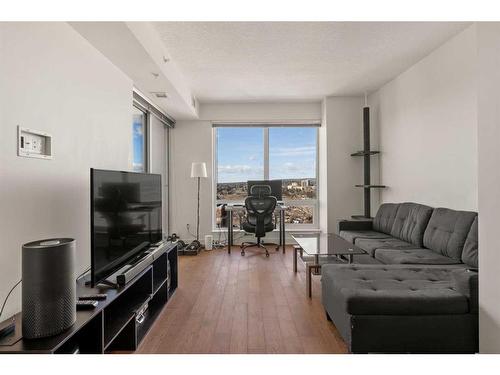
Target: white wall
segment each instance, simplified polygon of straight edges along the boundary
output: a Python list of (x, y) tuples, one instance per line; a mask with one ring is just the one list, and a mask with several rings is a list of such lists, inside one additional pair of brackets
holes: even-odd
[(319, 228), (322, 233), (328, 233), (328, 228), (328, 170), (327, 166), (328, 152), (328, 144), (327, 129), (326, 125), (327, 121), (327, 110), (326, 99), (323, 99), (322, 104), (322, 115), (321, 126), (318, 130), (319, 134), (318, 145), (318, 191)]
[(208, 178), (200, 179), (200, 241), (204, 241), (204, 235), (212, 233), (211, 207), (212, 201), (212, 129), (210, 121), (185, 120), (177, 122), (175, 127), (170, 134), (171, 141), (170, 146), (171, 153), (170, 174), (170, 192), (171, 196), (170, 207), (170, 233), (175, 233), (185, 240), (193, 240), (186, 230), (186, 224), (190, 224), (191, 233), (196, 233), (197, 194), (197, 180), (190, 177), (191, 162), (206, 162)]
[[(77, 272), (90, 266), (89, 167), (128, 170), (131, 157), (131, 126), (132, 82), (69, 26), (64, 23), (0, 23), (0, 30), (0, 125), (2, 132), (0, 139), (0, 236), (2, 243), (0, 250), (0, 301), (4, 298), (9, 289), (21, 277), (21, 245), (28, 241), (51, 237), (74, 237), (77, 242)], [(17, 157), (17, 125), (43, 130), (53, 135), (54, 157), (52, 161)], [(7, 305), (3, 319), (20, 310), (20, 288), (18, 288)]]
[(202, 104), (200, 108), (200, 119), (212, 121), (232, 121), (239, 122), (252, 121), (256, 122), (263, 121), (298, 121), (303, 120), (308, 121), (321, 120), (321, 101), (316, 102), (293, 102), (237, 103), (211, 103)]
[(381, 183), (390, 187), (382, 191), (381, 198), (383, 202), (413, 201), (434, 206), (443, 206), (457, 209), (478, 210), (477, 173), (477, 122), (476, 89), (476, 34), (474, 24), (450, 40), (405, 72), (384, 86), (369, 98), (370, 104), (378, 114), (374, 117), (380, 132), (381, 164), (380, 171)]
[(498, 232), (499, 228), (500, 196), (500, 99), (498, 93), (500, 85), (500, 51), (498, 47), (500, 43), (500, 23), (477, 23), (478, 54), (478, 129), (479, 163), (478, 179), (479, 185), (479, 242), (480, 246), (479, 261), (479, 282), (480, 292), (479, 296), (480, 316), (480, 353), (500, 353), (500, 248)]
[[(324, 109), (323, 127), (324, 125), (326, 133), (327, 195), (327, 231), (331, 233), (337, 232), (338, 223), (339, 219), (347, 219), (354, 215), (363, 214), (363, 192), (361, 188), (356, 188), (355, 184), (363, 184), (363, 158), (349, 156), (350, 154), (363, 149), (363, 118), (362, 109), (364, 105), (364, 99), (360, 97), (326, 97), (323, 103)], [(373, 185), (378, 182), (378, 166), (375, 158), (371, 169)], [(378, 191), (372, 191), (372, 216), (376, 211), (378, 204)], [(372, 148), (377, 149), (377, 135), (375, 130), (371, 125), (372, 141)]]
[(190, 224), (192, 234), (196, 229), (196, 180), (190, 178), (190, 166), (193, 161), (206, 162), (207, 166), (208, 178), (201, 181), (200, 206), (200, 238), (203, 242), (204, 234), (212, 234), (212, 206), (214, 193), (212, 183), (213, 174), (212, 167), (213, 146), (212, 141), (212, 122), (217, 121), (253, 122), (272, 121), (303, 121), (321, 120), (321, 102), (308, 102), (306, 103), (240, 103), (200, 104), (200, 120), (190, 120), (178, 121), (175, 128), (170, 132), (171, 161), (170, 168), (171, 192), (170, 233), (174, 232), (184, 239), (193, 239), (186, 231), (186, 224)]

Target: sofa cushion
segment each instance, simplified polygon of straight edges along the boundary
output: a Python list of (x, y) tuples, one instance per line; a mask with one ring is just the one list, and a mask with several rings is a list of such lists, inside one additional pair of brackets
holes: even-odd
[(361, 238), (378, 239), (391, 238), (391, 236), (390, 235), (379, 232), (373, 231), (340, 231), (339, 235), (346, 240), (354, 244), (356, 239)]
[(473, 268), (478, 268), (478, 217), (476, 216), (466, 239), (463, 250), (461, 260), (462, 258), (462, 262)]
[(375, 258), (385, 264), (416, 264), (439, 265), (460, 264), (461, 262), (452, 258), (444, 256), (428, 249), (407, 249), (403, 250), (385, 249), (377, 249), (375, 253)]
[(445, 208), (435, 208), (430, 219), (424, 234), (424, 247), (428, 248), (436, 252), (460, 261), (465, 241), (474, 220), (477, 215), (475, 212), (463, 211), (458, 211)]
[(380, 239), (365, 239), (359, 238), (355, 240), (355, 245), (361, 248), (366, 251), (369, 255), (374, 256), (375, 250), (380, 249), (388, 248), (393, 249), (402, 249), (415, 248), (416, 246), (407, 242), (391, 237), (392, 238)]
[(391, 231), (392, 236), (411, 243), (419, 247), (423, 247), (423, 236), (433, 210), (431, 207), (414, 203), (401, 203), (399, 206)]
[(391, 203), (385, 203), (380, 206), (375, 217), (373, 221), (373, 228), (375, 231), (390, 234), (397, 212), (399, 204)]
[(329, 298), (333, 298), (348, 314), (357, 315), (406, 315), (429, 314), (463, 314), (469, 312), (469, 304), (467, 296), (458, 291), (452, 278), (453, 269), (400, 266), (348, 265), (329, 264), (322, 267), (322, 282), (328, 291)]

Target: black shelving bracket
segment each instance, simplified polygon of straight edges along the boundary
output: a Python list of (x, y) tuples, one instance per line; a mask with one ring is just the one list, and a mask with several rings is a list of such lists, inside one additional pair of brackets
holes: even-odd
[(353, 153), (352, 153), (349, 155), (354, 157), (361, 156), (370, 156), (380, 154), (380, 151), (367, 151), (369, 152), (362, 151), (358, 151)]

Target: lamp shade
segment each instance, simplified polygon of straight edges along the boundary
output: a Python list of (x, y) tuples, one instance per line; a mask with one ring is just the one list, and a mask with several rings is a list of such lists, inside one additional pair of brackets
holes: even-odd
[(193, 162), (191, 166), (191, 177), (194, 178), (198, 177), (202, 177), (206, 178), (207, 176), (206, 163), (204, 162)]

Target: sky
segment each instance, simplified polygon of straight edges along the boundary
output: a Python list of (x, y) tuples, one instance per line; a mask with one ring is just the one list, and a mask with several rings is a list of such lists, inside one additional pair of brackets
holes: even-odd
[[(264, 166), (264, 128), (245, 127), (235, 128), (217, 127), (218, 182), (242, 182), (253, 179), (264, 179)], [(316, 149), (317, 127), (306, 127), (302, 128), (294, 127), (289, 128), (281, 127), (270, 127), (269, 132), (269, 169), (270, 179), (314, 178), (316, 174)]]
[(142, 117), (134, 114), (133, 119), (133, 169), (137, 171), (142, 171), (144, 166), (144, 149), (143, 151), (144, 143), (144, 137)]

